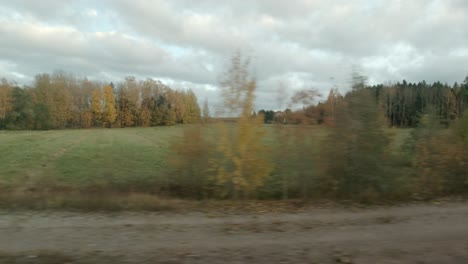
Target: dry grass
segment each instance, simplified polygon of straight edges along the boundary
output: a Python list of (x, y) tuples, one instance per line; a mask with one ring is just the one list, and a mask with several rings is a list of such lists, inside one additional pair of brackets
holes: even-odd
[(327, 207), (332, 205), (329, 202), (311, 203), (299, 200), (277, 201), (237, 200), (185, 200), (155, 196), (150, 194), (133, 192), (125, 193), (112, 192), (105, 189), (97, 190), (83, 190), (79, 191), (75, 189), (58, 188), (41, 190), (7, 189), (0, 190), (0, 209), (54, 210), (104, 211), (194, 211), (224, 215), (242, 213), (271, 213), (300, 211), (310, 206), (317, 207)]
[(21, 209), (42, 210), (46, 209), (65, 210), (96, 211), (121, 211), (125, 210), (132, 211), (169, 211), (184, 208), (188, 202), (174, 199), (167, 199), (148, 194), (138, 193), (87, 193), (74, 191), (68, 192), (38, 192), (13, 191), (9, 192), (4, 192), (0, 194), (0, 209)]

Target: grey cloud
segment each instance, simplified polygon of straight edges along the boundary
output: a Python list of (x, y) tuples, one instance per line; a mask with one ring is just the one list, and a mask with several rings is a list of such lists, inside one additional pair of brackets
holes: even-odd
[(145, 40), (136, 40), (119, 33), (95, 33), (91, 34), (83, 33), (73, 29), (65, 28), (51, 28), (34, 25), (15, 25), (14, 27), (4, 24), (0, 28), (0, 33), (5, 37), (0, 40), (0, 54), (4, 58), (16, 63), (21, 63), (23, 69), (31, 69), (25, 74), (37, 73), (48, 70), (61, 69), (88, 73), (103, 71), (113, 71), (124, 75), (131, 74), (143, 76), (159, 75), (176, 79), (186, 79), (197, 83), (215, 82), (206, 68), (201, 65), (202, 60), (199, 54), (190, 54), (190, 56), (175, 57), (153, 43)]
[(401, 80), (416, 81), (420, 80), (449, 82), (462, 81), (467, 73), (468, 27), (468, 3), (463, 0), (434, 1), (418, 0), (410, 1), (356, 0), (352, 1), (296, 0), (285, 2), (281, 0), (235, 1), (202, 0), (198, 1), (184, 0), (105, 0), (98, 2), (87, 0), (82, 1), (60, 0), (31, 1), (21, 0), (14, 1), (0, 0), (0, 68), (0, 75), (11, 77), (24, 75), (30, 78), (37, 73), (62, 69), (80, 75), (94, 76), (98, 78), (122, 78), (127, 75), (134, 75), (140, 78), (151, 77), (160, 78), (180, 88), (193, 87), (201, 97), (208, 97), (214, 104), (221, 101), (212, 87), (217, 85), (231, 54), (238, 49), (252, 57), (252, 72), (258, 80), (258, 108), (272, 107), (278, 82), (287, 82), (290, 92), (302, 88), (314, 87), (326, 94), (329, 87), (338, 86), (343, 92), (349, 85), (349, 76), (352, 64), (362, 65), (362, 69), (372, 83)]
[(71, 0), (43, 0), (39, 1), (19, 0), (12, 1), (6, 0), (0, 1), (0, 5), (5, 8), (9, 8), (25, 15), (31, 15), (40, 18), (44, 19), (63, 16), (64, 11), (74, 2)]

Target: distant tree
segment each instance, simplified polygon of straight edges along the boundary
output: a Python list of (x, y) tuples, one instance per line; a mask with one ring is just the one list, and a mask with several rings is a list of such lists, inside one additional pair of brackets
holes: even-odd
[(50, 116), (49, 109), (46, 105), (39, 103), (38, 103), (33, 106), (34, 118), (34, 129), (39, 130), (47, 130), (51, 128), (51, 121)]
[(141, 102), (139, 111), (140, 113), (139, 118), (140, 116), (140, 122), (139, 120), (140, 125), (145, 127), (147, 126), (151, 126), (152, 122), (151, 121), (152, 111), (151, 113), (154, 102), (153, 98), (153, 93), (157, 84), (156, 83), (153, 79), (148, 79), (140, 83), (141, 93)]
[(210, 122), (211, 117), (210, 110), (208, 102), (208, 99), (205, 99), (203, 106), (202, 114), (203, 122), (206, 123)]
[(365, 89), (367, 81), (367, 77), (359, 73), (359, 70), (355, 65), (352, 70), (351, 79), (351, 83), (352, 83), (351, 87), (353, 91)]
[(70, 128), (71, 126), (72, 119), (73, 99), (71, 93), (71, 87), (75, 86), (74, 82), (75, 80), (72, 75), (68, 75), (64, 73), (57, 73), (53, 75), (53, 79), (56, 92), (55, 91), (54, 98), (57, 112), (56, 117), (56, 121), (54, 121), (60, 129)]
[(63, 129), (69, 127), (73, 116), (72, 109), (72, 98), (70, 88), (71, 84), (74, 80), (73, 77), (62, 72), (57, 72), (51, 75), (47, 74), (40, 74), (35, 77), (34, 88), (34, 103), (46, 105), (50, 116), (51, 127), (57, 129)]
[(94, 125), (99, 126), (102, 124), (104, 116), (103, 115), (103, 103), (101, 91), (97, 86), (92, 92), (91, 101), (91, 106), (92, 116), (93, 114)]
[(90, 81), (85, 78), (79, 81), (79, 87), (76, 92), (74, 96), (74, 102), (75, 106), (74, 108), (78, 115), (77, 119), (79, 120), (78, 125), (79, 128), (89, 128), (93, 126), (93, 113), (91, 105), (92, 99), (93, 90), (101, 86), (99, 83)]
[(162, 116), (161, 124), (167, 126), (171, 126), (177, 124), (177, 117), (176, 108), (173, 102), (175, 94), (175, 91), (168, 89), (165, 94), (164, 100), (162, 102), (159, 106)]
[(201, 111), (197, 101), (197, 98), (195, 94), (192, 90), (188, 90), (183, 94), (184, 98), (185, 111), (184, 114), (184, 123), (196, 123), (200, 121), (201, 115)]
[(125, 77), (125, 81), (119, 84), (117, 99), (118, 103), (119, 117), (121, 127), (128, 127), (137, 126), (139, 121), (139, 110), (141, 102), (140, 101), (140, 87), (135, 77), (131, 76)]
[(170, 104), (174, 111), (176, 116), (176, 123), (181, 124), (185, 123), (189, 123), (187, 104), (187, 95), (186, 91), (179, 91), (177, 90), (170, 93), (170, 99), (169, 97)]
[(103, 118), (103, 123), (104, 123), (106, 127), (110, 128), (115, 121), (117, 116), (116, 111), (114, 93), (112, 87), (109, 85), (105, 85), (103, 91), (103, 99), (104, 103)]
[(259, 115), (263, 116), (264, 122), (264, 123), (269, 124), (274, 122), (275, 112), (271, 110), (263, 110), (263, 109), (259, 111), (258, 112)]
[(163, 119), (163, 124), (167, 126), (171, 126), (176, 124), (177, 122), (177, 116), (174, 108), (169, 104), (164, 110)]
[(326, 125), (330, 126), (334, 126), (335, 122), (335, 115), (336, 109), (339, 103), (339, 100), (342, 100), (342, 97), (339, 92), (335, 89), (331, 89), (324, 105), (324, 110), (325, 112), (323, 121)]
[(22, 129), (34, 129), (34, 112), (32, 98), (31, 93), (29, 90), (18, 88), (20, 87), (14, 87), (12, 90), (12, 100), (13, 102), (11, 111), (6, 114), (5, 121), (5, 125), (7, 129), (11, 129), (15, 130)]
[(164, 93), (158, 93), (155, 98), (153, 103), (152, 110), (152, 115), (151, 119), (152, 121), (152, 125), (155, 126), (165, 125), (164, 120), (165, 113), (166, 113), (169, 106), (167, 105), (169, 104)]
[(13, 105), (12, 92), (12, 87), (7, 80), (3, 78), (0, 82), (0, 130), (2, 127), (2, 125), (6, 117), (7, 113), (9, 113), (12, 109)]
[(91, 111), (92, 110), (87, 110), (82, 113), (81, 120), (81, 128), (89, 128), (93, 126), (93, 115)]

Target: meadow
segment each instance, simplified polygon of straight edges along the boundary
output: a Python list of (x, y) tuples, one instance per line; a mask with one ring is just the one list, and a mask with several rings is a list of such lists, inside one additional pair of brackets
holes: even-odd
[[(75, 195), (89, 197), (97, 195), (101, 197), (117, 193), (120, 198), (122, 193), (139, 195), (138, 199), (151, 200), (155, 194), (160, 195), (164, 193), (160, 190), (169, 182), (170, 159), (178, 159), (177, 154), (171, 151), (171, 146), (182, 137), (184, 129), (191, 126), (180, 126), (144, 128), (61, 130), (45, 131), (0, 131), (0, 186), (5, 202), (10, 197), (9, 201), (27, 199), (23, 202), (35, 204), (34, 200), (52, 196), (56, 198), (62, 194), (70, 199)], [(327, 128), (322, 126), (314, 126), (307, 129), (305, 133), (312, 134), (310, 145), (313, 149), (309, 154), (319, 156), (323, 141), (327, 134)], [(395, 152), (409, 134), (409, 130), (400, 130), (392, 129), (388, 130), (394, 141), (393, 145)], [(276, 140), (274, 126), (266, 125), (267, 134), (264, 140), (268, 142), (271, 147), (281, 153), (280, 145)], [(297, 174), (298, 168), (293, 168), (293, 163), (285, 162), (290, 167), (284, 168), (292, 177)], [(287, 158), (293, 156), (294, 149), (290, 149), (285, 154)], [(294, 125), (284, 127), (292, 132), (297, 129)], [(214, 128), (215, 125), (207, 125), (205, 129)], [(274, 188), (275, 183), (270, 183), (269, 189)], [(70, 203), (70, 201), (60, 201), (60, 203)], [(43, 204), (45, 208), (51, 204)]]
[(164, 165), (169, 143), (179, 137), (181, 130), (181, 126), (170, 127), (114, 129), (94, 129), (50, 131), (13, 131), (0, 133), (0, 179), (3, 184), (13, 185), (35, 182), (39, 179), (49, 178), (65, 184), (80, 186), (109, 183), (123, 186), (157, 180), (161, 169)]
[[(89, 206), (108, 207), (117, 206), (119, 202), (108, 204), (117, 197), (102, 200), (104, 196), (109, 196), (109, 192), (122, 191), (142, 190), (151, 183), (161, 181), (170, 143), (178, 138), (182, 130), (180, 126), (168, 127), (113, 129), (92, 129), (41, 131), (0, 131), (0, 194), (1, 198), (0, 205), (7, 207), (17, 205), (21, 207), (61, 207), (74, 202), (77, 206)], [(153, 198), (140, 195), (137, 200), (150, 200)], [(82, 199), (95, 200), (91, 206), (87, 200), (82, 204)], [(66, 196), (68, 200), (60, 199), (61, 195)], [(54, 197), (53, 205), (48, 197)], [(101, 196), (101, 200), (91, 196)], [(151, 191), (149, 186), (146, 191)]]

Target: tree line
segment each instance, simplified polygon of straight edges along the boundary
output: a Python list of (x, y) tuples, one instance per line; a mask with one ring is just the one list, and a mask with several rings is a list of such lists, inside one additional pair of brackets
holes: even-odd
[[(414, 128), (418, 126), (423, 115), (427, 109), (432, 109), (446, 126), (462, 117), (464, 109), (468, 103), (468, 76), (461, 84), (455, 83), (452, 85), (444, 84), (439, 81), (429, 84), (424, 81), (413, 83), (404, 81), (386, 85), (366, 85), (362, 88), (369, 89), (373, 97), (383, 107), (383, 113), (391, 127), (410, 128)], [(264, 115), (264, 123), (278, 123), (297, 124), (303, 120), (301, 117), (303, 114), (310, 118), (313, 124), (327, 124), (334, 114), (334, 104), (338, 97), (342, 97), (336, 89), (331, 89), (327, 97), (317, 104), (307, 106), (301, 109), (294, 111), (288, 108), (283, 111), (261, 110), (257, 113)]]
[(175, 90), (157, 80), (150, 79), (138, 80), (134, 77), (127, 77), (116, 85), (112, 83), (107, 84), (97, 81), (91, 81), (85, 78), (80, 79), (68, 74), (60, 72), (52, 74), (40, 74), (36, 76), (32, 85), (21, 88), (5, 79), (0, 80), (0, 129), (31, 129), (36, 130), (77, 128), (108, 127), (165, 126), (200, 122), (201, 110), (195, 93), (191, 90)]

